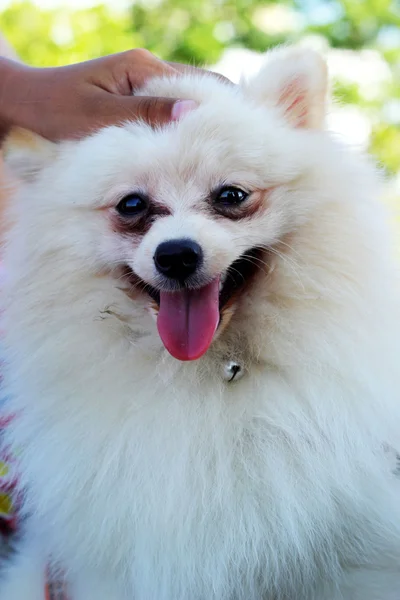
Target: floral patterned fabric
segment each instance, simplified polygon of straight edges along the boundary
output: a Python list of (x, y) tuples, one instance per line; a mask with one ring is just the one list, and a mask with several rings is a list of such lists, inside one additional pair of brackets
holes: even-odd
[(6, 417), (0, 417), (0, 530), (3, 534), (10, 533), (14, 530), (17, 524), (17, 501), (16, 497), (17, 471), (17, 458), (5, 445), (2, 441), (2, 434), (9, 421)]
[[(0, 341), (0, 533), (4, 535), (10, 533), (17, 525), (17, 500), (16, 495), (17, 473), (17, 458), (10, 449), (5, 446), (3, 438), (4, 436), (4, 431), (12, 417), (7, 410), (7, 398), (4, 394), (2, 383), (2, 367), (3, 363), (1, 357), (3, 354)], [(0, 288), (4, 279), (4, 272), (0, 262)], [(0, 332), (0, 339), (1, 341), (1, 330)]]

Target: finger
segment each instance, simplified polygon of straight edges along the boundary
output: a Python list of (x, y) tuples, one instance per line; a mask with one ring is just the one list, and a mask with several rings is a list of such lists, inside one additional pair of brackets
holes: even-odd
[[(189, 112), (198, 107), (197, 103), (191, 100), (183, 100), (170, 98), (137, 96), (117, 96), (103, 93), (95, 98), (92, 97), (91, 101), (88, 106), (86, 125), (86, 131), (92, 131), (108, 125), (117, 125), (127, 121), (133, 121), (142, 120), (153, 126), (165, 124), (172, 121), (177, 121)], [(82, 133), (82, 127), (76, 127), (75, 131), (78, 138)]]
[[(172, 66), (158, 58), (148, 51), (143, 49), (134, 49), (123, 53), (123, 62), (119, 62), (116, 67), (116, 78), (123, 78), (129, 86), (131, 93), (144, 85), (150, 79), (155, 77), (170, 76), (177, 75), (178, 71)], [(119, 77), (117, 73), (119, 69)]]
[(126, 78), (129, 85), (131, 94), (142, 88), (153, 78), (170, 77), (179, 76), (180, 72), (169, 65), (168, 65), (159, 60), (160, 64), (155, 64), (138, 69), (133, 68), (126, 72)]
[(205, 76), (209, 75), (216, 78), (222, 82), (230, 85), (234, 85), (229, 79), (222, 75), (213, 71), (208, 70), (193, 66), (179, 63), (171, 62), (167, 62), (168, 65), (174, 68), (174, 69), (182, 74), (197, 74)]
[(151, 125), (164, 124), (173, 121), (178, 121), (188, 113), (197, 108), (198, 104), (192, 100), (183, 100), (155, 97), (137, 97), (129, 98), (130, 102), (125, 101), (130, 114), (130, 119), (139, 120), (143, 120)]
[(89, 83), (93, 84), (100, 89), (115, 94), (126, 95), (130, 95), (137, 89), (143, 86), (149, 79), (166, 75), (176, 75), (178, 71), (166, 63), (165, 63), (146, 50), (140, 49), (133, 49), (118, 54), (114, 54), (82, 63), (68, 66), (62, 68), (64, 72), (68, 73), (68, 71), (76, 76), (77, 71), (81, 70), (83, 78)]

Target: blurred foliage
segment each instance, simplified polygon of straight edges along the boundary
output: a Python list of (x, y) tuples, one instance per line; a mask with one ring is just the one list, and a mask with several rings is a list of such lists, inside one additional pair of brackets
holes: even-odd
[(354, 71), (354, 79), (337, 77), (336, 90), (341, 103), (345, 106), (356, 107), (371, 123), (371, 149), (390, 174), (400, 171), (400, 3), (396, 0), (288, 0), (276, 3), (266, 0), (161, 0), (136, 0), (129, 8), (118, 11), (112, 7), (113, 3), (78, 10), (65, 7), (49, 10), (40, 9), (28, 2), (13, 3), (1, 13), (0, 28), (25, 62), (38, 66), (45, 66), (66, 64), (133, 47), (145, 47), (164, 59), (199, 64), (215, 64), (227, 48), (241, 47), (261, 52), (282, 42), (295, 42), (305, 35), (323, 36), (333, 49), (348, 49), (361, 55), (366, 47), (377, 53), (390, 76), (377, 82), (374, 91), (364, 86)]
[(128, 15), (114, 14), (107, 6), (101, 5), (89, 9), (72, 11), (67, 8), (62, 8), (50, 10), (42, 10), (30, 2), (19, 2), (13, 4), (0, 14), (0, 29), (24, 61), (35, 66), (56, 66), (76, 62), (127, 49), (138, 44), (136, 38), (132, 31), (129, 20)]

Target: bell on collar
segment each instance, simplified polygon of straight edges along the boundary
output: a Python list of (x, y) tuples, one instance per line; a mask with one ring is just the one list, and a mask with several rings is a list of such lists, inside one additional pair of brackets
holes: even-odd
[(229, 361), (224, 364), (223, 369), (223, 377), (225, 381), (230, 382), (236, 381), (242, 378), (244, 372), (244, 368), (236, 361)]

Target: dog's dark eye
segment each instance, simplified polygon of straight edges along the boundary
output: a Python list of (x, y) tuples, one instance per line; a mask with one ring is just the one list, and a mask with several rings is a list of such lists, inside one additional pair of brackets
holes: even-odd
[(120, 215), (129, 217), (132, 216), (137, 216), (141, 214), (146, 210), (148, 205), (146, 198), (145, 198), (139, 194), (133, 193), (123, 198), (118, 204), (116, 208)]
[(222, 205), (227, 207), (234, 206), (238, 205), (245, 201), (249, 194), (239, 188), (233, 186), (229, 186), (221, 189), (215, 197), (215, 202)]

